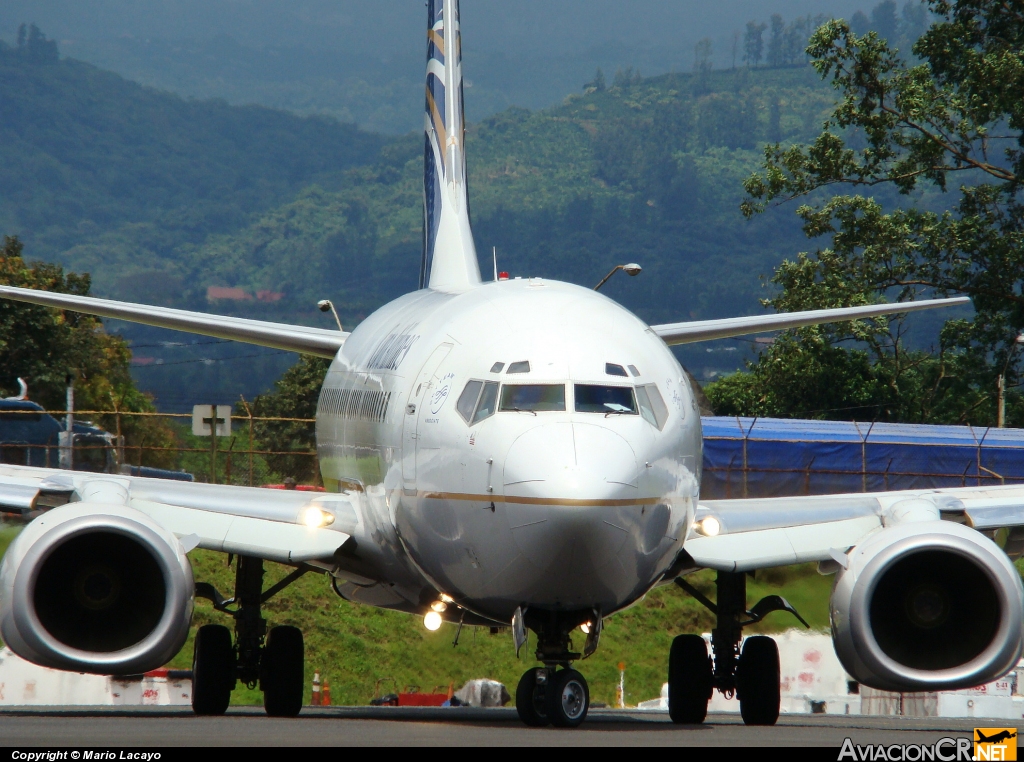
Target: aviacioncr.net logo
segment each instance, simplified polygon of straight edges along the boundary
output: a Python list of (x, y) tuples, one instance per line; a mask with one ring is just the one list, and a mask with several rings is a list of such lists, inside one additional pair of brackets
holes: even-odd
[(895, 744), (885, 745), (879, 744), (855, 745), (850, 738), (845, 738), (838, 757), (839, 762), (850, 760), (854, 762), (970, 762), (974, 759), (971, 739), (945, 737), (930, 745), (922, 744)]

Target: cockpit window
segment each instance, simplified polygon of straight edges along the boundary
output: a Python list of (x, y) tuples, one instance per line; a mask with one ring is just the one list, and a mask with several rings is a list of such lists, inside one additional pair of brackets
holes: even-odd
[(607, 386), (574, 384), (575, 408), (576, 412), (637, 415), (637, 407), (632, 388), (620, 386)]
[(475, 411), (472, 422), (474, 424), (494, 414), (496, 406), (499, 384), (496, 382), (486, 382), (485, 384)]
[(632, 376), (636, 377), (640, 376), (640, 373), (636, 366), (631, 364), (631, 365), (627, 366)]
[(514, 362), (510, 364), (506, 373), (511, 374), (529, 373), (531, 369), (529, 361), (521, 361), (517, 362)]
[(502, 387), (500, 411), (526, 412), (538, 412), (565, 411), (565, 385), (557, 385), (506, 385)]
[(606, 363), (605, 372), (607, 375), (627, 377), (627, 372), (621, 365), (610, 363)]
[(492, 366), (490, 370), (491, 373), (500, 373), (504, 367), (504, 362), (495, 362)]
[(473, 415), (483, 382), (475, 380), (471, 380), (467, 384), (457, 403), (457, 409), (460, 415), (469, 423), (472, 419)]
[(655, 383), (636, 387), (636, 394), (641, 414), (647, 421), (661, 430), (667, 421), (668, 415), (667, 407)]
[(457, 410), (467, 423), (472, 425), (494, 414), (499, 384), (495, 382), (485, 382), (477, 380), (471, 380), (467, 384), (457, 403)]

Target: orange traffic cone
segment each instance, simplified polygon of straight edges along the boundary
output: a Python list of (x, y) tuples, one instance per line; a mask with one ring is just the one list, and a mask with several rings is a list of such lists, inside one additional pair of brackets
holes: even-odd
[(320, 675), (319, 671), (315, 671), (312, 684), (312, 690), (311, 705), (315, 706), (319, 706), (322, 704), (321, 683)]
[(325, 676), (323, 683), (323, 688), (321, 697), (322, 705), (325, 706), (331, 706), (331, 699), (330, 688), (329, 683)]

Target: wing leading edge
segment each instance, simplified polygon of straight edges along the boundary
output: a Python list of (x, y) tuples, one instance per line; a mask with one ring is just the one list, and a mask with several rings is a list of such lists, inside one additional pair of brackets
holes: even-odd
[[(876, 531), (900, 522), (908, 511), (916, 511), (965, 524), (981, 531), (1024, 526), (1024, 485), (818, 496), (701, 501), (697, 509), (695, 527), (683, 546), (696, 566), (726, 571), (745, 571), (804, 562), (836, 560)], [(710, 524), (712, 532), (701, 531)]]
[(674, 323), (651, 326), (652, 330), (670, 346), (788, 329), (811, 325), (860, 319), (945, 307), (966, 305), (972, 303), (969, 297), (948, 298), (891, 304), (869, 305), (857, 307), (829, 309), (744, 317)]
[(0, 297), (102, 317), (116, 319), (284, 350), (332, 359), (350, 334), (338, 331), (225, 316), (88, 297), (6, 286), (0, 286)]

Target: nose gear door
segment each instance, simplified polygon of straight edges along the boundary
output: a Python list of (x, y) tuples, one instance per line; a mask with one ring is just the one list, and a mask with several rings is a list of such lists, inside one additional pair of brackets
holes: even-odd
[(403, 437), (402, 460), (403, 486), (404, 490), (416, 490), (416, 456), (419, 422), (424, 408), (430, 397), (431, 380), (435, 372), (453, 347), (452, 343), (445, 343), (438, 346), (431, 354), (421, 369), (411, 389), (403, 418)]

